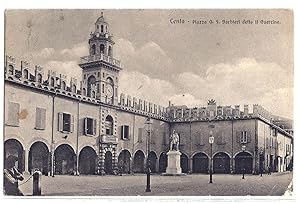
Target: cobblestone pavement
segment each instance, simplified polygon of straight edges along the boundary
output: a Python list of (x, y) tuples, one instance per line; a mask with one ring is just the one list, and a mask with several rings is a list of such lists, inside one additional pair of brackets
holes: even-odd
[[(261, 177), (258, 175), (246, 175), (244, 180), (241, 175), (225, 175), (217, 174), (213, 175), (213, 184), (209, 184), (209, 175), (199, 174), (195, 174), (178, 177), (154, 175), (151, 175), (151, 192), (145, 193), (146, 182), (146, 175), (142, 174), (117, 176), (59, 176), (51, 177), (43, 176), (41, 181), (42, 191), (42, 195), (49, 196), (135, 196), (139, 195), (144, 196), (222, 196), (244, 196), (248, 195), (257, 196), (264, 196), (268, 195), (275, 196), (283, 196), (292, 179), (292, 173), (287, 172), (285, 173), (274, 173), (271, 175), (264, 175)], [(25, 195), (32, 195), (32, 179), (30, 181), (19, 187)]]

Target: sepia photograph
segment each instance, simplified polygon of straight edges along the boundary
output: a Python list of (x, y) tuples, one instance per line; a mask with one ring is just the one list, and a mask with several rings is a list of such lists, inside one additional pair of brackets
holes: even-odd
[(4, 45), (3, 150), (3, 197), (35, 196), (71, 198), (85, 196), (95, 196), (99, 198), (107, 196), (143, 196), (183, 198), (189, 196), (209, 197), (230, 196), (270, 197), (279, 196), (284, 199), (293, 197), (294, 130), (294, 14), (292, 9), (6, 9), (4, 15)]

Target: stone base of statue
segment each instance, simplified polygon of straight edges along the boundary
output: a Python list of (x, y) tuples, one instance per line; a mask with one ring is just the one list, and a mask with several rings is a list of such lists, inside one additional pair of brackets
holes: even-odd
[(180, 164), (180, 159), (181, 153), (178, 151), (174, 150), (170, 150), (167, 154), (168, 158), (168, 162), (167, 166), (166, 173), (163, 173), (162, 176), (184, 176), (187, 174), (182, 173), (182, 170)]

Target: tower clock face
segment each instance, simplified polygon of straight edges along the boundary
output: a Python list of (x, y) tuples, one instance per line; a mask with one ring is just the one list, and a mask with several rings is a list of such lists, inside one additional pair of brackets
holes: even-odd
[(108, 100), (111, 100), (113, 96), (113, 88), (111, 84), (107, 84), (106, 87), (106, 95)]

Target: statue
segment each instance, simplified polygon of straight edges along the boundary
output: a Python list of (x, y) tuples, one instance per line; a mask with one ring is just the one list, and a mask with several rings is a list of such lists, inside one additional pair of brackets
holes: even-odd
[(179, 151), (179, 137), (178, 133), (174, 132), (176, 131), (174, 129), (173, 132), (170, 136), (170, 151), (175, 150), (175, 151)]

